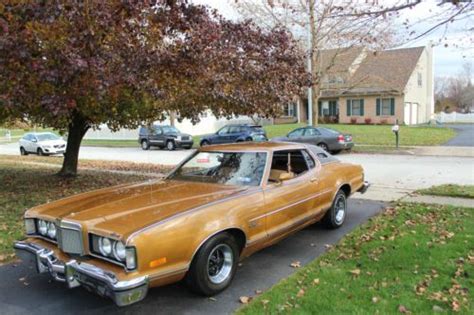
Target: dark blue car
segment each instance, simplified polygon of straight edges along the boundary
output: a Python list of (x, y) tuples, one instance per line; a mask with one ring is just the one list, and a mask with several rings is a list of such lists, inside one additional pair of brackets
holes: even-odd
[(267, 137), (265, 132), (262, 126), (256, 125), (241, 124), (237, 125), (227, 125), (218, 130), (215, 134), (206, 135), (201, 138), (200, 143), (201, 146), (209, 145), (214, 144), (221, 144), (238, 142), (251, 141), (266, 141)]

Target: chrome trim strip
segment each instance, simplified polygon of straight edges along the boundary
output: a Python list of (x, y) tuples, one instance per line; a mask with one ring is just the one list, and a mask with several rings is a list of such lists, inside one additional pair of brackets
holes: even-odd
[(149, 279), (150, 281), (160, 279), (166, 277), (175, 275), (186, 272), (189, 270), (189, 265), (188, 263), (186, 267), (168, 271), (168, 272), (163, 273), (159, 274), (158, 273), (152, 274), (149, 275)]
[(291, 207), (296, 205), (307, 201), (311, 199), (316, 198), (331, 191), (331, 189), (327, 189), (304, 199), (297, 201), (293, 203), (274, 210), (268, 213), (261, 215), (250, 220), (248, 221), (251, 222), (252, 222), (263, 218), (277, 213)]

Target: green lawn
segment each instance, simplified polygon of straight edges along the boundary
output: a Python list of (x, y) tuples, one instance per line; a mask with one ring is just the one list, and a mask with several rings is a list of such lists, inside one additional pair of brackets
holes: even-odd
[(317, 259), (257, 297), (248, 305), (239, 310), (239, 314), (314, 314), (318, 313), (335, 314), (429, 314), (440, 311), (450, 313), (457, 312), (465, 314), (474, 314), (474, 303), (472, 299), (474, 288), (474, 209), (440, 206), (402, 203), (378, 216), (344, 237), (337, 245)]
[[(344, 133), (352, 134), (355, 144), (380, 145), (395, 145), (395, 138), (390, 125), (368, 125), (346, 124), (321, 124), (320, 126), (334, 129)], [(400, 146), (430, 146), (443, 144), (456, 135), (455, 131), (449, 128), (443, 127), (417, 126), (400, 126)], [(298, 127), (304, 126), (304, 124), (284, 124), (280, 125), (270, 125), (264, 127), (267, 132), (269, 138), (286, 135), (290, 131)]]
[[(123, 183), (140, 181), (149, 178), (142, 176), (117, 174), (108, 172), (81, 171), (76, 179), (62, 179), (53, 175), (57, 172), (57, 168), (49, 168), (42, 166), (27, 164), (24, 159), (19, 159), (19, 157), (10, 157), (0, 156), (0, 181), (1, 185), (0, 194), (0, 262), (10, 260), (14, 257), (12, 246), (14, 241), (22, 238), (24, 233), (22, 217), (25, 209), (54, 200), (82, 192)], [(49, 160), (53, 164), (60, 160)], [(97, 165), (98, 170), (104, 165)], [(41, 158), (35, 161), (39, 162), (45, 158)]]
[(453, 197), (470, 198), (474, 198), (474, 185), (463, 185), (447, 184), (445, 185), (434, 186), (426, 189), (417, 190), (416, 192), (423, 195), (429, 195), (446, 196)]

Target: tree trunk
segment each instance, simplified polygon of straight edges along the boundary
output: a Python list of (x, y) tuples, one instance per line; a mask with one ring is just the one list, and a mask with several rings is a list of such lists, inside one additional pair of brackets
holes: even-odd
[(69, 125), (68, 130), (67, 145), (63, 163), (62, 167), (58, 175), (62, 177), (72, 177), (76, 176), (77, 172), (78, 160), (79, 151), (81, 142), (85, 134), (89, 128), (87, 121), (81, 115), (76, 113), (74, 116), (72, 121)]

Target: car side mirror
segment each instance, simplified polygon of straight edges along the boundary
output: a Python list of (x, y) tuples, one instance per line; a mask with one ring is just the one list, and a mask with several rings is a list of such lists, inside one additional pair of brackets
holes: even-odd
[(37, 139), (32, 139), (31, 141), (36, 143), (37, 141)]

